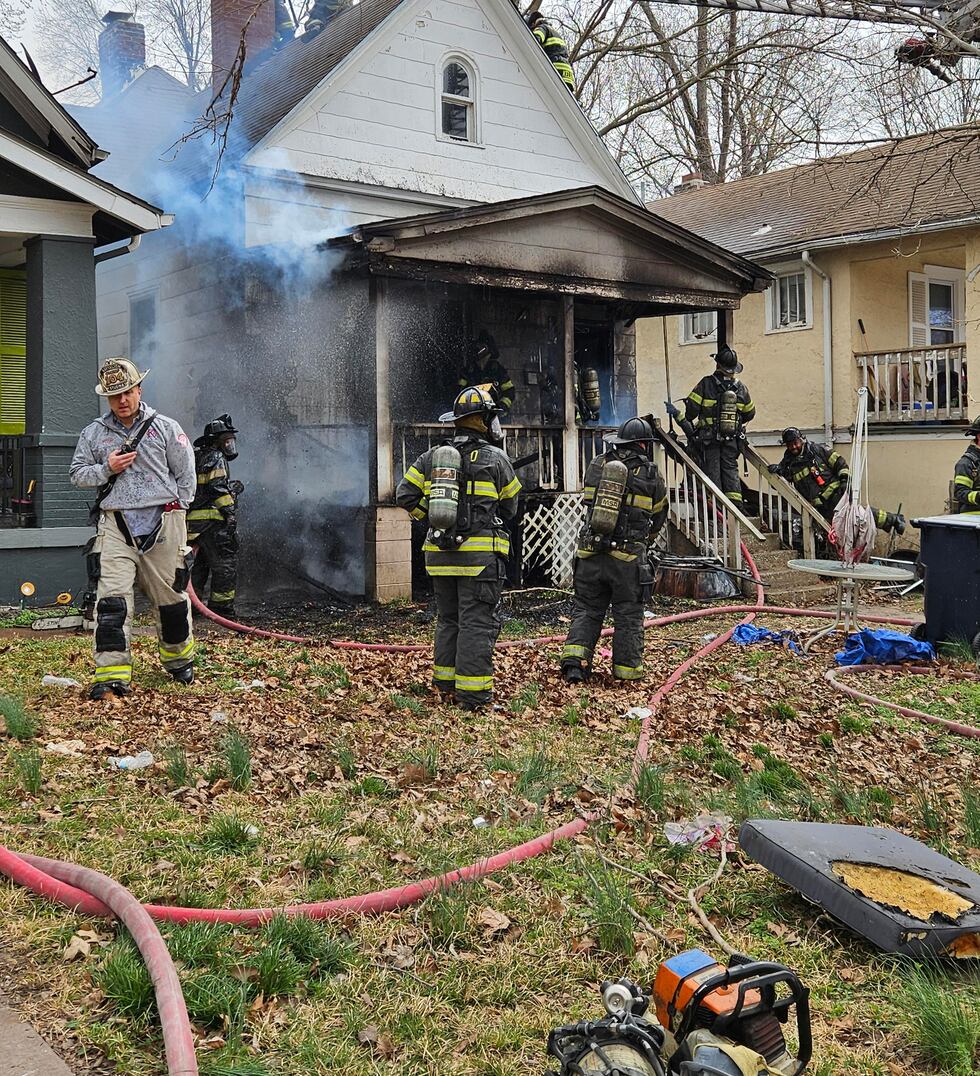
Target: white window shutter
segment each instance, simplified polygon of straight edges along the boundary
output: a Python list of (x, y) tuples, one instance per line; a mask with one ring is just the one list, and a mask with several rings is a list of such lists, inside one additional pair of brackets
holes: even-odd
[(909, 309), (909, 346), (914, 347), (924, 347), (930, 344), (929, 318), (929, 278), (924, 274), (909, 272), (908, 277)]

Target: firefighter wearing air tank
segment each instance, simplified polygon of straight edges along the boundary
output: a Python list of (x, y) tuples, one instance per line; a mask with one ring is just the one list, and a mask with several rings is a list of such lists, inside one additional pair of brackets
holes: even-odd
[[(755, 417), (755, 408), (747, 388), (735, 375), (743, 370), (735, 351), (726, 346), (721, 348), (713, 357), (716, 363), (715, 371), (701, 379), (685, 399), (683, 416), (694, 428), (704, 471), (732, 502), (741, 507), (742, 498), (738, 467), (745, 425)], [(675, 418), (680, 416), (680, 411), (668, 405), (668, 412)]]
[(630, 418), (609, 441), (611, 448), (591, 461), (585, 475), (583, 497), (589, 513), (580, 535), (574, 570), (574, 610), (571, 628), (561, 654), (561, 670), (566, 683), (585, 681), (593, 670), (593, 655), (607, 609), (611, 604), (615, 628), (612, 649), (613, 677), (619, 680), (635, 680), (643, 676), (643, 593), (652, 583), (647, 546), (663, 525), (667, 512), (667, 488), (651, 458), (654, 432), (644, 419)]
[[(822, 445), (810, 443), (797, 427), (789, 427), (782, 432), (781, 439), (785, 452), (780, 462), (768, 466), (769, 472), (777, 474), (789, 481), (805, 500), (813, 506), (828, 522), (832, 521), (835, 509), (846, 491), (850, 477), (848, 462), (839, 453)], [(894, 531), (900, 535), (905, 531), (905, 517), (872, 506), (876, 526), (888, 532)]]
[(230, 415), (224, 414), (206, 424), (203, 435), (194, 441), (197, 484), (195, 499), (187, 516), (188, 540), (196, 544), (197, 553), (192, 575), (193, 587), (199, 598), (205, 601), (205, 590), (210, 578), (210, 595), (207, 600), (209, 608), (220, 615), (229, 616), (234, 614), (239, 546), (237, 531), (236, 496), (242, 485), (231, 480), (228, 464), (237, 457), (236, 430)]
[(441, 422), (452, 422), (457, 430), (453, 439), (422, 454), (408, 470), (396, 489), (396, 503), (429, 527), (423, 547), (427, 574), (432, 578), (438, 613), (434, 644), (433, 683), (439, 691), (465, 709), (476, 710), (490, 703), (493, 687), (493, 651), (501, 626), (500, 603), (510, 545), (505, 523), (516, 516), (521, 485), (501, 445), (503, 440), (499, 411), (488, 384), (465, 388), (457, 397), (452, 411), (439, 417)]

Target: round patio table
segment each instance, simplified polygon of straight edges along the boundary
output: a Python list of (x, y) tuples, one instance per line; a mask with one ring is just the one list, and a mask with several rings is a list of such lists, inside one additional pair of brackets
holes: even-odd
[(839, 631), (848, 634), (862, 629), (858, 619), (857, 600), (859, 590), (862, 583), (883, 582), (913, 582), (917, 576), (911, 570), (876, 564), (863, 563), (848, 565), (839, 561), (823, 559), (792, 559), (786, 565), (796, 571), (831, 578), (836, 583), (837, 591), (836, 617), (831, 625), (814, 633), (802, 648), (806, 654), (817, 640)]

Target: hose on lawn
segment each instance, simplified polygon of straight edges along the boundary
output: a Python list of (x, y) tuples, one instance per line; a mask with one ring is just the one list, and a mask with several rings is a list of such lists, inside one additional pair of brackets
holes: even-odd
[[(256, 926), (279, 914), (319, 918), (380, 913), (405, 907), (457, 882), (475, 879), (551, 850), (556, 842), (579, 835), (603, 813), (596, 809), (531, 840), (461, 868), (414, 883), (362, 895), (309, 904), (259, 909), (204, 909), (140, 904), (125, 889), (97, 872), (41, 857), (16, 854), (0, 846), (0, 873), (42, 895), (85, 914), (118, 915), (130, 929), (151, 969), (167, 1051), (169, 1076), (196, 1076), (198, 1071), (193, 1052), (193, 1039), (174, 966), (152, 919), (182, 923), (204, 921)], [(743, 545), (743, 551), (756, 584), (756, 603), (692, 611), (645, 621), (645, 628), (730, 613), (743, 616), (739, 623), (707, 643), (677, 667), (650, 698), (633, 757), (630, 784), (634, 784), (649, 754), (652, 723), (668, 693), (694, 664), (729, 641), (738, 626), (751, 622), (759, 611), (796, 616), (833, 616), (817, 612), (764, 605), (764, 591), (754, 561)], [(204, 607), (189, 586), (192, 601), (202, 614), (230, 629), (257, 636), (304, 644), (317, 643), (315, 639), (251, 628), (223, 618)], [(330, 645), (344, 648), (416, 653), (430, 648), (425, 644), (375, 644), (330, 640)], [(563, 640), (563, 635), (526, 640), (511, 640), (498, 644), (503, 647), (536, 645)], [(866, 620), (881, 623), (913, 624), (909, 618), (868, 616)], [(828, 676), (833, 686), (871, 702), (879, 700), (838, 684)], [(956, 732), (954, 724), (924, 714), (927, 720), (938, 721)], [(961, 726), (964, 735), (980, 735), (980, 730)], [(911, 716), (921, 713), (892, 706)]]

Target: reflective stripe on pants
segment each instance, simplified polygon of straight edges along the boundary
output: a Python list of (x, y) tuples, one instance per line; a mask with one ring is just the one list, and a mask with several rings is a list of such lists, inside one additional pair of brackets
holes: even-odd
[(440, 689), (447, 690), (451, 671), (457, 700), (482, 705), (488, 703), (492, 696), (493, 678), (493, 649), (502, 625), (500, 602), (506, 567), (500, 557), (495, 563), (487, 566), (479, 577), (437, 576), (432, 578), (438, 614), (435, 632), (434, 647), (433, 680)]

